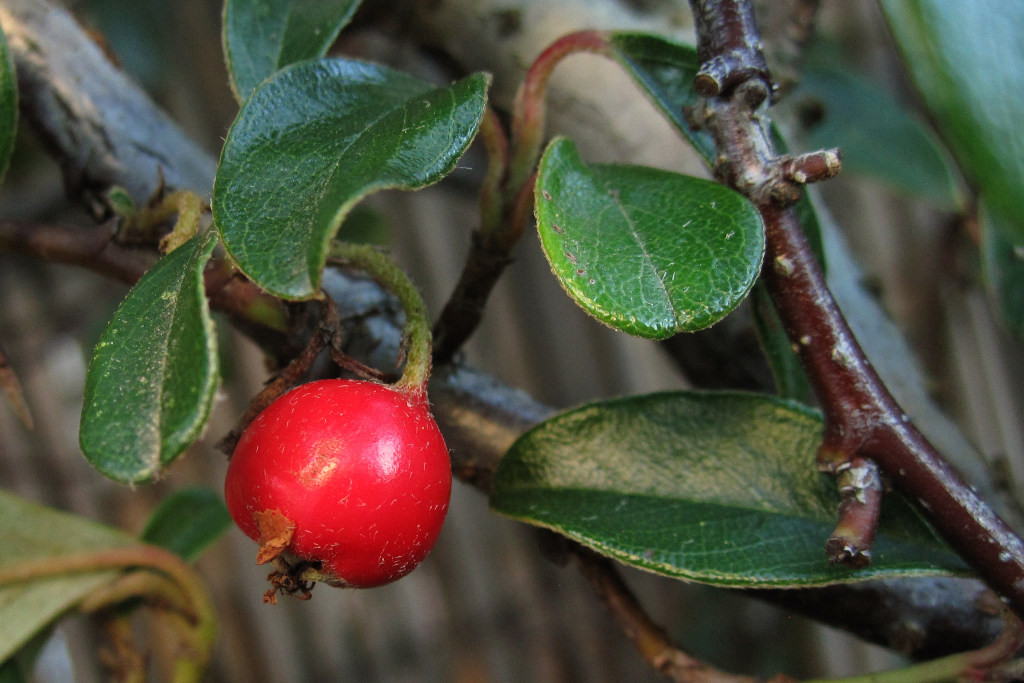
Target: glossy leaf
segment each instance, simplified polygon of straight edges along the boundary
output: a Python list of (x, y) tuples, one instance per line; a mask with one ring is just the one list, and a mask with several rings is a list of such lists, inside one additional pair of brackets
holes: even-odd
[(939, 129), (961, 165), (994, 211), (1004, 215), (1008, 239), (1015, 244), (1024, 244), (1024, 137), (1019, 133), (1024, 116), (1024, 52), (1024, 2), (946, 2), (942, 0), (884, 0), (881, 4), (919, 92)]
[(2, 180), (8, 167), (16, 136), (18, 115), (18, 93), (14, 62), (2, 30), (0, 30), (0, 180)]
[(842, 69), (818, 67), (803, 69), (799, 86), (784, 103), (808, 114), (812, 113), (816, 121), (810, 122), (801, 141), (806, 150), (840, 146), (843, 156), (843, 171), (871, 176), (899, 192), (919, 197), (947, 210), (959, 210), (963, 200), (946, 154), (932, 132), (894, 99), (874, 85)]
[(161, 259), (126, 296), (100, 340), (87, 374), (79, 443), (87, 459), (99, 472), (122, 483), (148, 482), (190, 446), (205, 425), (219, 379), (215, 334), (205, 295), (203, 269), (215, 246), (214, 234), (210, 231), (195, 237)]
[[(0, 544), (4, 549), (0, 556), (0, 573), (23, 563), (76, 553), (130, 545), (135, 541), (127, 535), (84, 519), (31, 503), (0, 490), (0, 517), (4, 522), (0, 527)], [(95, 589), (108, 582), (118, 574), (114, 570), (67, 575), (31, 581), (0, 585), (0, 662), (6, 660)]]
[(659, 36), (642, 33), (618, 32), (610, 34), (609, 39), (614, 56), (667, 119), (687, 139), (710, 166), (714, 163), (716, 151), (713, 139), (706, 130), (693, 130), (686, 119), (686, 113), (697, 101), (698, 97), (693, 88), (693, 82), (699, 68), (696, 50), (692, 46), (674, 42)]
[(233, 92), (240, 103), (245, 101), (258, 85), (277, 71), (290, 64), (324, 56), (344, 26), (348, 24), (360, 4), (359, 0), (226, 0), (224, 10), (223, 35), (224, 50)]
[(172, 551), (187, 561), (193, 561), (231, 525), (231, 518), (220, 495), (208, 489), (195, 487), (177, 491), (163, 500), (153, 513), (141, 535), (143, 541)]
[(553, 271), (565, 289), (583, 309), (603, 323), (634, 335), (662, 340), (677, 333), (705, 328), (724, 317), (743, 300), (758, 276), (764, 249), (763, 226), (758, 212), (744, 197), (716, 183), (653, 168), (617, 165), (587, 165), (580, 160), (575, 145), (564, 138), (553, 141), (541, 160), (535, 195), (537, 222), (543, 248)]
[(767, 289), (760, 282), (754, 285), (751, 295), (751, 310), (759, 341), (772, 372), (776, 394), (781, 398), (794, 400), (809, 406), (817, 405), (813, 389), (800, 361), (785, 331), (783, 324), (774, 307)]
[[(641, 33), (620, 32), (610, 34), (609, 41), (616, 59), (684, 139), (688, 140), (709, 167), (713, 167), (717, 154), (713, 139), (706, 129), (693, 130), (687, 120), (687, 113), (699, 100), (692, 86), (699, 66), (695, 48), (654, 35)], [(810, 199), (805, 194), (796, 206), (803, 229), (824, 268), (823, 250), (821, 246), (821, 228), (816, 211)], [(774, 144), (780, 152), (785, 152), (788, 146), (773, 123), (771, 131)], [(826, 144), (832, 148), (836, 144)]]
[(223, 150), (214, 189), (213, 211), (223, 242), (241, 269), (268, 292), (290, 299), (310, 298), (318, 291), (328, 245), (348, 211), (365, 195), (386, 188), (418, 189), (441, 179), (451, 171), (476, 134), (485, 107), (488, 78), (481, 74), (472, 75), (448, 87), (438, 88), (408, 75), (381, 66), (349, 60), (329, 59), (297, 64), (280, 71), (252, 94), (232, 126)]
[(823, 544), (835, 525), (838, 498), (832, 478), (817, 472), (813, 464), (824, 426), (818, 414), (796, 404), (754, 394), (673, 392), (606, 401), (572, 410), (550, 419), (521, 436), (503, 458), (496, 474), (491, 505), (500, 513), (553, 530), (627, 564), (669, 576), (722, 585), (757, 587), (783, 587), (817, 585), (868, 578), (967, 572), (965, 564), (935, 537), (918, 515), (895, 494), (887, 496), (872, 565), (860, 571), (828, 564)]
[(982, 247), (981, 253), (984, 272), (990, 296), (1007, 329), (1020, 338), (1024, 338), (1024, 245), (1013, 245), (1007, 237), (1008, 229), (996, 223), (1004, 218), (989, 211), (983, 205), (981, 213)]

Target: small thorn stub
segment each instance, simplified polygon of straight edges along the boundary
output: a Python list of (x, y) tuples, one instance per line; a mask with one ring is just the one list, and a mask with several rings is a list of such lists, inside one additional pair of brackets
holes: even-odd
[(854, 569), (862, 569), (871, 565), (871, 550), (857, 547), (855, 543), (849, 539), (832, 536), (826, 543), (826, 553), (830, 563), (844, 566)]
[(826, 543), (826, 554), (830, 562), (858, 569), (866, 567), (871, 563), (871, 550), (880, 514), (883, 490), (883, 482), (877, 466), (873, 461), (862, 457), (855, 457), (847, 462), (841, 464), (835, 469), (840, 497), (837, 527)]
[(780, 174), (784, 180), (804, 185), (829, 179), (835, 177), (841, 171), (841, 151), (836, 148), (793, 156), (784, 156), (780, 158)]

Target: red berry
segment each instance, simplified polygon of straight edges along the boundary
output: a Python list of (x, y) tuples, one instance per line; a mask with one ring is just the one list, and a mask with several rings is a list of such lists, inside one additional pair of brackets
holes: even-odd
[(281, 543), (293, 557), (319, 564), (323, 579), (340, 586), (371, 587), (394, 581), (411, 571), (425, 558), (439, 536), (447, 511), (451, 487), (451, 471), (448, 451), (423, 394), (413, 394), (368, 381), (326, 380), (307, 383), (278, 398), (251, 423), (238, 443), (228, 467), (225, 488), (227, 506), (237, 525), (250, 537), (260, 542), (260, 519), (269, 515), (285, 521), (294, 532)]

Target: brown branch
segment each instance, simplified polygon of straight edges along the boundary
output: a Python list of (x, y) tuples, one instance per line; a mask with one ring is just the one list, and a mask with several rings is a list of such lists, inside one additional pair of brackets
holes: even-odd
[[(203, 196), (212, 188), (216, 162), (192, 141), (125, 74), (111, 64), (104, 52), (80, 27), (68, 11), (40, 0), (4, 0), (0, 5), (0, 20), (15, 60), (22, 108), (30, 112), (26, 119), (62, 166), (69, 189), (89, 205), (98, 202), (112, 184), (126, 189), (138, 207), (142, 205), (164, 181), (170, 189), (193, 189)], [(103, 78), (81, 78), (81, 74), (103, 73)]]
[[(0, 6), (0, 16), (23, 73), (22, 64), (32, 60), (40, 76), (21, 85), (36, 91), (23, 99), (25, 118), (38, 128), (51, 127), (64, 133), (52, 137), (59, 156), (77, 158), (77, 139), (126, 135), (146, 121), (145, 95), (108, 62), (67, 59), (62, 48), (89, 41), (77, 25), (51, 21), (51, 13), (67, 13), (40, 0), (5, 0)], [(979, 584), (961, 579), (951, 588), (935, 579), (910, 579), (890, 582), (872, 582), (810, 590), (754, 591), (754, 595), (844, 628), (869, 641), (896, 648), (910, 657), (929, 657), (978, 644), (998, 630), (998, 619), (977, 613), (970, 602)], [(433, 375), (430, 393), (436, 417), (453, 452), (453, 466), (459, 478), (487, 493), (497, 462), (519, 434), (552, 414), (553, 410), (524, 393), (471, 368), (459, 365), (438, 368)], [(0, 249), (25, 254), (47, 261), (75, 264), (125, 283), (134, 283), (152, 263), (152, 254), (108, 245), (112, 227), (85, 228), (72, 225), (41, 225), (0, 221)], [(400, 325), (385, 293), (373, 283), (339, 276), (333, 283), (332, 295), (342, 309), (346, 351), (372, 364), (393, 362), (400, 338)], [(153, 128), (141, 139), (162, 158), (169, 184), (185, 187), (209, 187), (215, 160), (191, 147), (180, 147), (181, 133), (171, 125)], [(285, 361), (299, 353), (317, 321), (300, 306), (290, 305), (287, 310), (287, 333), (231, 314), (232, 323), (254, 338), (269, 356)], [(140, 204), (159, 187), (159, 174), (137, 153), (117, 157), (112, 167), (106, 154), (83, 157), (76, 170), (80, 177), (96, 179), (88, 184), (103, 187), (102, 179), (126, 186), (125, 178), (143, 182), (133, 195)], [(213, 288), (212, 307), (229, 312), (251, 310), (251, 306), (266, 302), (257, 288), (225, 269), (215, 268), (207, 271), (207, 286)], [(98, 122), (80, 114), (55, 119), (50, 104), (59, 98), (74, 113), (87, 107), (104, 112)], [(38, 8), (13, 29), (5, 14), (25, 5)], [(173, 153), (177, 148), (193, 158), (183, 167)], [(48, 59), (61, 59), (62, 68), (48, 67)], [(110, 88), (118, 97), (101, 95)]]
[[(629, 638), (638, 652), (654, 670), (678, 683), (754, 683), (754, 678), (725, 673), (695, 658), (676, 647), (662, 628), (652, 621), (610, 560), (576, 544), (568, 551), (581, 572), (612, 616)], [(778, 677), (772, 680), (781, 682), (788, 679)]]
[(840, 497), (838, 513), (839, 523), (826, 543), (826, 553), (832, 562), (856, 568), (869, 566), (871, 559), (871, 549), (880, 514), (883, 491), (883, 485), (876, 463), (863, 457), (855, 457), (836, 468), (836, 475)]
[[(112, 222), (90, 227), (67, 224), (42, 224), (30, 222), (0, 220), (0, 250), (26, 255), (48, 262), (81, 266), (106, 277), (131, 285), (135, 284), (155, 262), (158, 256), (154, 251), (121, 245), (114, 241), (114, 226)], [(206, 292), (212, 308), (225, 313), (238, 328), (253, 338), (276, 360), (293, 358), (303, 347), (308, 332), (296, 322), (305, 308), (304, 304), (286, 304), (264, 292), (242, 276), (224, 259), (212, 259), (205, 271)]]
[[(858, 455), (874, 461), (899, 490), (922, 506), (940, 533), (991, 587), (1006, 598), (1018, 614), (1024, 614), (1024, 543), (971, 489), (913, 425), (881, 381), (858, 344), (834, 300), (793, 211), (785, 204), (790, 192), (778, 191), (796, 181), (794, 174), (779, 173), (789, 159), (777, 155), (769, 138), (767, 117), (757, 108), (772, 90), (762, 58), (758, 58), (760, 40), (753, 18), (752, 3), (740, 0), (691, 0), (698, 30), (698, 52), (710, 65), (719, 57), (731, 61), (727, 81), (732, 87), (705, 99), (697, 117), (714, 136), (719, 152), (718, 177), (753, 200), (766, 226), (766, 254), (762, 277), (789, 337), (807, 371), (825, 414), (826, 430), (818, 461), (823, 469), (837, 472)], [(858, 519), (843, 518), (840, 529), (857, 528), (856, 537), (869, 538), (874, 531), (862, 525), (873, 517), (858, 511)], [(739, 42), (751, 47), (754, 55), (749, 64), (735, 63), (736, 56), (752, 54), (737, 48)]]
[(458, 350), (479, 325), (487, 299), (507, 266), (512, 262), (509, 245), (497, 242), (490, 235), (475, 230), (471, 236), (470, 250), (467, 256), (459, 279), (434, 328), (434, 362), (439, 365), (450, 362)]

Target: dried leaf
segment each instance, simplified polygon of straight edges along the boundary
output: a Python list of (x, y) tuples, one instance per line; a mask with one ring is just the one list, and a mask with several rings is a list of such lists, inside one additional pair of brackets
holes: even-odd
[(255, 520), (260, 531), (259, 548), (257, 559), (259, 565), (265, 564), (277, 558), (290, 544), (295, 528), (294, 522), (285, 516), (280, 510), (265, 510), (254, 513)]

